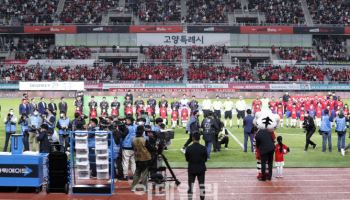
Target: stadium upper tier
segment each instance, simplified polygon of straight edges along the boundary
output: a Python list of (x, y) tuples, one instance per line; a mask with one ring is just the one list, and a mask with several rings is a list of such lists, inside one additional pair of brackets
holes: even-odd
[(254, 0), (127, 0), (129, 1), (121, 0), (0, 0), (0, 24), (9, 24), (13, 25), (26, 24), (49, 24), (53, 23), (58, 24), (126, 24), (159, 23), (188, 23), (192, 24), (213, 23), (225, 23), (233, 24), (237, 23), (272, 24), (350, 24), (349, 14), (350, 7), (344, 0), (268, 0), (264, 1)]

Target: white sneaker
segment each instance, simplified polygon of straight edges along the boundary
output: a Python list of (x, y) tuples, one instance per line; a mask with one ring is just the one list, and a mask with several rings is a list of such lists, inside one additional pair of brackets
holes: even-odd
[(343, 149), (341, 149), (341, 155), (344, 156), (345, 156), (345, 150)]

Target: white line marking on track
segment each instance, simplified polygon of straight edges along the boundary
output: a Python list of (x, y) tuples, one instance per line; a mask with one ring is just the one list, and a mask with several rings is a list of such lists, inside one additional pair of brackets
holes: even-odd
[(243, 144), (239, 141), (237, 137), (232, 134), (232, 132), (228, 129), (226, 129), (232, 138), (240, 145), (243, 150), (244, 148)]

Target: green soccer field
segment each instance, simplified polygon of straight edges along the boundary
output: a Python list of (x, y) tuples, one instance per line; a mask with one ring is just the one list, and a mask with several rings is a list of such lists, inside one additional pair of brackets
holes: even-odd
[[(279, 128), (277, 131), (277, 135), (283, 135), (285, 145), (290, 146), (291, 152), (285, 156), (285, 167), (350, 167), (350, 155), (349, 151), (343, 158), (337, 151), (337, 136), (333, 129), (332, 135), (333, 147), (333, 152), (321, 153), (322, 140), (321, 137), (316, 131), (312, 139), (317, 145), (317, 147), (314, 151), (311, 147), (307, 153), (303, 151), (305, 143), (305, 134), (301, 128)], [(251, 153), (244, 153), (242, 148), (239, 143), (243, 143), (243, 129), (235, 127), (229, 129), (232, 135), (236, 137), (238, 141), (235, 141), (230, 134), (229, 150), (222, 149), (222, 151), (218, 153), (212, 153), (210, 162), (209, 160), (206, 166), (213, 168), (256, 168), (255, 154)], [(177, 128), (175, 131), (175, 137), (169, 149), (165, 153), (172, 167), (186, 167), (187, 164), (185, 160), (184, 156), (180, 150), (188, 137), (183, 128)], [(7, 114), (9, 109), (13, 108), (18, 119), (18, 107), (20, 103), (20, 99), (9, 99), (5, 98), (0, 100), (1, 110), (1, 121), (3, 121)], [(2, 150), (5, 136), (4, 123), (0, 124), (0, 150)], [(74, 99), (67, 99), (69, 113), (68, 116), (72, 119), (74, 111)], [(350, 139), (348, 137), (349, 133), (347, 133), (346, 144), (350, 143)], [(234, 118), (234, 125), (236, 125), (236, 118)], [(344, 102), (349, 104), (349, 99)], [(251, 100), (247, 100), (247, 104), (251, 102)], [(16, 127), (19, 133), (19, 126)], [(56, 103), (60, 102), (57, 98)], [(39, 100), (37, 97), (37, 103)]]

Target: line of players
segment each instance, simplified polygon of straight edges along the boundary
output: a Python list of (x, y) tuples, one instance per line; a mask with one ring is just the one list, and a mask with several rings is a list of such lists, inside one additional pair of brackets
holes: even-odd
[[(124, 111), (126, 116), (136, 116), (136, 118), (145, 117), (152, 122), (155, 118), (156, 111), (168, 126), (169, 125), (168, 118), (170, 113), (172, 129), (181, 124), (185, 128), (191, 112), (197, 110), (201, 107), (204, 117), (206, 117), (209, 111), (213, 111), (220, 119), (223, 113), (225, 126), (233, 127), (233, 115), (236, 114), (238, 129), (241, 125), (246, 114), (245, 111), (250, 107), (241, 95), (235, 103), (229, 98), (223, 100), (217, 95), (215, 101), (206, 96), (201, 106), (194, 95), (189, 101), (185, 93), (179, 101), (175, 96), (170, 104), (163, 94), (158, 103), (151, 95), (145, 102), (139, 95), (134, 102), (132, 93), (128, 92), (125, 96), (124, 105)], [(314, 118), (318, 127), (321, 125), (321, 118), (324, 114), (324, 110), (328, 109), (331, 116), (334, 117), (339, 110), (343, 110), (345, 116), (349, 120), (349, 107), (340, 98), (333, 93), (326, 96), (291, 96), (287, 93), (277, 100), (273, 97), (270, 99), (258, 96), (253, 101), (251, 106), (253, 114), (265, 109), (271, 109), (273, 113), (280, 115), (280, 126), (293, 127), (302, 127), (304, 119), (305, 113), (308, 112), (310, 116)], [(90, 113), (90, 118), (97, 118), (98, 116), (119, 116), (119, 111), (121, 105), (116, 96), (111, 103), (107, 102), (105, 96), (99, 104), (92, 95), (89, 105)], [(82, 104), (80, 99), (76, 105), (78, 113), (82, 110)], [(100, 115), (97, 112), (98, 105), (100, 109)]]
[[(126, 117), (132, 117), (135, 115), (137, 119), (142, 117), (151, 122), (154, 122), (156, 111), (159, 115), (167, 125), (169, 124), (168, 119), (168, 113), (171, 117), (171, 124), (173, 128), (174, 128), (181, 123), (183, 127), (186, 127), (191, 111), (198, 110), (199, 104), (194, 95), (189, 102), (185, 94), (179, 102), (175, 96), (169, 107), (168, 99), (163, 94), (157, 105), (157, 100), (150, 96), (145, 102), (140, 95), (134, 102), (133, 96), (129, 91), (125, 96), (124, 103), (123, 101), (124, 108), (124, 112)], [(92, 118), (112, 116), (119, 116), (121, 104), (115, 96), (111, 103), (106, 101), (106, 97), (103, 97), (101, 103), (96, 101), (94, 96), (91, 96), (91, 99), (88, 104), (89, 108), (89, 117)], [(80, 112), (82, 110), (80, 107), (76, 107), (76, 112)], [(100, 112), (99, 114), (97, 110), (99, 106)]]
[[(283, 127), (284, 125), (284, 118), (287, 119), (285, 123), (287, 127), (298, 127), (302, 128), (306, 111), (310, 116), (315, 119), (317, 127), (320, 127), (321, 123), (321, 119), (324, 114), (326, 109), (329, 111), (329, 115), (333, 118), (335, 118), (337, 113), (342, 110), (348, 122), (349, 116), (349, 109), (348, 105), (341, 100), (339, 96), (335, 96), (335, 94), (331, 94), (327, 96), (289, 96), (288, 92), (284, 96), (279, 98), (277, 102), (273, 96), (267, 105), (269, 109), (271, 109), (273, 113), (280, 115), (280, 126)], [(252, 106), (254, 113), (259, 112), (264, 105), (263, 100), (258, 97), (253, 101)], [(331, 125), (334, 126), (334, 123)]]

